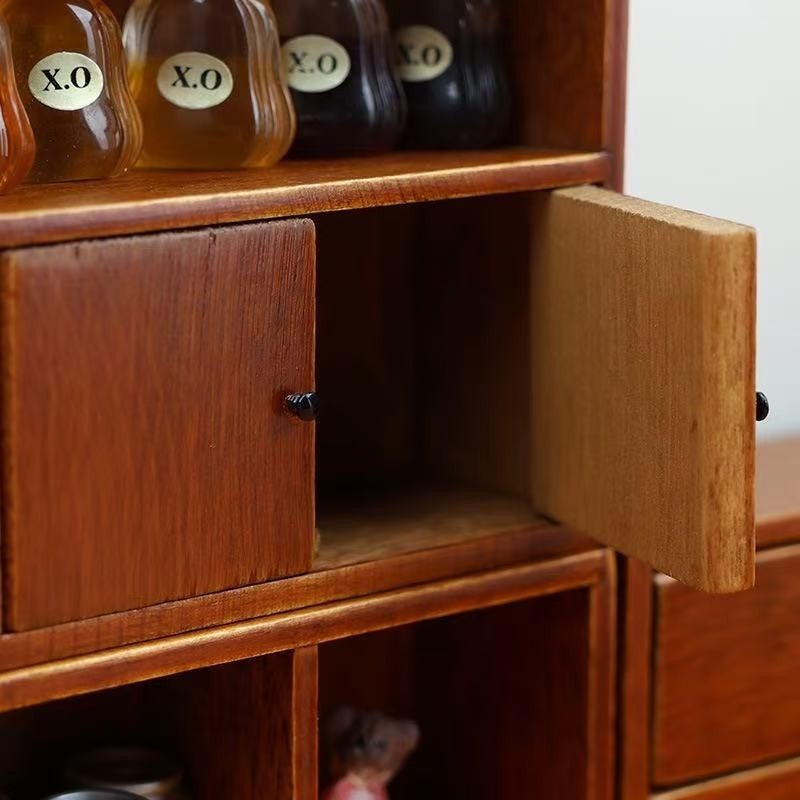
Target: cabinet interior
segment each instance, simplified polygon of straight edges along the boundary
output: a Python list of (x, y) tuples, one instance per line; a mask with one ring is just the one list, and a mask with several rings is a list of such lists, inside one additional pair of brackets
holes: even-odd
[(437, 537), (469, 537), (538, 524), (530, 508), (531, 433), (530, 272), (531, 196), (523, 194), (325, 215), (316, 218), (318, 241), (317, 388), (323, 403), (317, 427), (318, 524), (321, 531), (321, 559), (327, 563), (344, 538), (370, 526), (373, 546), (403, 537), (407, 546), (433, 543)]
[(185, 768), (188, 789), (193, 800), (219, 800), (222, 796), (239, 800), (292, 800), (292, 653), (281, 654), (204, 669), (15, 711), (0, 715), (0, 786), (17, 800), (37, 800), (63, 788), (61, 769), (65, 759), (90, 748), (114, 746), (153, 747), (173, 755)]
[[(512, 797), (533, 791), (537, 797), (587, 798), (589, 633), (588, 629), (589, 594), (584, 591), (574, 591), (361, 636), (324, 645), (319, 647), (319, 697), (322, 731), (326, 715), (340, 705), (379, 710), (391, 716), (415, 719), (421, 728), (420, 745), (390, 790), (393, 800), (420, 800), (448, 797), (483, 800), (488, 797)], [(321, 733), (320, 748), (324, 765), (325, 741)]]

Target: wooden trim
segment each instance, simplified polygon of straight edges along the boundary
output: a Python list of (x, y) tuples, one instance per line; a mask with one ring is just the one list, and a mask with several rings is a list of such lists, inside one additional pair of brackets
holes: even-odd
[(615, 743), (617, 620), (617, 575), (615, 554), (609, 550), (606, 554), (606, 572), (592, 592), (590, 603), (590, 650), (593, 654), (593, 667), (590, 671), (589, 702), (590, 717), (588, 724), (593, 736), (589, 742), (588, 762), (590, 766), (588, 800), (611, 800), (614, 795), (615, 776), (614, 769), (616, 748)]
[(625, 559), (621, 584), (623, 590), (621, 624), (619, 751), (619, 800), (644, 800), (648, 797), (650, 784), (651, 711), (653, 626), (653, 571), (643, 563), (633, 559)]
[(596, 584), (607, 572), (607, 552), (599, 550), (554, 561), (528, 565), (312, 608), (112, 650), (97, 654), (12, 671), (0, 676), (0, 712), (12, 709), (223, 663), (265, 655), (415, 622)]
[(294, 800), (318, 800), (318, 647), (312, 646), (293, 651), (292, 712), (292, 750), (293, 796)]
[(782, 762), (677, 789), (651, 795), (656, 800), (745, 800), (745, 798), (759, 798), (763, 800), (795, 797), (800, 783), (800, 758)]
[(135, 172), (112, 181), (28, 186), (0, 199), (0, 246), (5, 247), (74, 240), (305, 215), (316, 213), (534, 190), (607, 180), (612, 172), (609, 154), (520, 148), (497, 150), (431, 153), (393, 153), (379, 157), (317, 161), (286, 161), (267, 170), (244, 170), (233, 172)]
[(0, 636), (0, 672), (143, 642), (298, 609), (478, 572), (507, 567), (521, 563), (561, 557), (597, 549), (597, 545), (584, 536), (565, 529), (545, 525), (503, 533), (435, 549), (389, 557), (369, 563), (359, 563), (282, 580), (38, 630)]
[(629, 19), (629, 0), (608, 0), (608, 12), (611, 18), (607, 27), (609, 41), (608, 46), (609, 74), (606, 86), (606, 113), (604, 136), (604, 147), (611, 155), (611, 175), (607, 183), (608, 187), (620, 192), (624, 192), (624, 178), (626, 135), (627, 83)]

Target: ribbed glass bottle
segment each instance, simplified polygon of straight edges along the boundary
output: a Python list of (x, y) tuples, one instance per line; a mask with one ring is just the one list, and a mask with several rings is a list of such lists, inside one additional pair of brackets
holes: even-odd
[(0, 7), (8, 26), (18, 87), (35, 137), (36, 157), (28, 179), (34, 183), (106, 178), (124, 173), (136, 160), (141, 146), (141, 123), (128, 88), (119, 25), (105, 4), (98, 0), (3, 0)]
[(506, 66), (504, 62), (500, 10), (498, 0), (389, 0), (389, 10), (395, 40), (398, 69), (406, 92), (409, 116), (404, 146), (418, 148), (479, 148), (489, 146), (501, 140), (508, 126), (510, 103)]
[(141, 163), (149, 167), (170, 168), (221, 169), (269, 166), (285, 156), (296, 132), (294, 111), (285, 82), (275, 19), (269, 3), (264, 0), (136, 0), (126, 18), (124, 28), (130, 83), (144, 122), (145, 137)]
[(5, 23), (0, 19), (0, 192), (7, 191), (22, 182), (31, 168), (35, 155), (35, 145), (32, 131), (18, 91), (14, 73), (9, 36)]
[(280, 30), (285, 69), (298, 117), (298, 132), (292, 153), (301, 156), (337, 156), (370, 154), (392, 149), (398, 141), (405, 123), (405, 100), (395, 71), (392, 41), (383, 0), (273, 0)]

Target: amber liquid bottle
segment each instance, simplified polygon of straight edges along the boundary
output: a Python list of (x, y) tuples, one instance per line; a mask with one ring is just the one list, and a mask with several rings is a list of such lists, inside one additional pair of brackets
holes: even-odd
[(284, 77), (275, 18), (269, 3), (262, 0), (136, 0), (126, 17), (124, 29), (131, 87), (144, 120), (145, 137), (141, 163), (147, 167), (170, 168), (221, 169), (269, 166), (283, 157), (290, 147), (295, 131), (294, 111)]
[(280, 31), (286, 73), (298, 117), (298, 131), (293, 151), (297, 156), (336, 156), (372, 154), (392, 149), (396, 145), (405, 124), (405, 100), (395, 71), (393, 46), (386, 11), (382, 0), (273, 0)]
[(96, 0), (4, 0), (0, 6), (8, 26), (18, 87), (36, 140), (36, 158), (28, 179), (34, 182), (48, 182), (105, 178), (121, 174), (135, 162), (141, 145), (141, 124), (127, 84), (119, 25), (104, 3)]
[(390, 15), (395, 41), (398, 69), (406, 92), (409, 116), (404, 146), (416, 148), (482, 148), (498, 143), (507, 130), (510, 112), (510, 100), (506, 67), (504, 63), (500, 12), (497, 0), (389, 0)]
[(0, 19), (0, 192), (7, 191), (21, 182), (31, 169), (35, 154), (35, 146), (33, 133), (19, 95), (14, 74), (9, 35), (5, 25)]

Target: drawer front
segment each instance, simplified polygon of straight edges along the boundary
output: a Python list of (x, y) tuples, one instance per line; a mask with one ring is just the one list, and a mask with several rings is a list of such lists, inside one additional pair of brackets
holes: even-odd
[(754, 510), (755, 414), (755, 238), (750, 228), (625, 197), (590, 186), (539, 194), (534, 198), (532, 275), (533, 425), (533, 498), (537, 509), (694, 587), (708, 591), (735, 591), (752, 585), (755, 554)]
[(653, 778), (658, 786), (674, 785), (800, 753), (800, 545), (763, 552), (758, 557), (756, 589), (751, 592), (727, 597), (706, 596), (666, 579), (660, 579), (656, 590)]
[(704, 783), (655, 795), (653, 800), (796, 800), (800, 795), (800, 760), (792, 760), (741, 773), (735, 774)]
[(5, 629), (24, 630), (254, 583), (308, 570), (313, 548), (313, 427), (288, 417), (282, 406), (286, 394), (314, 388), (314, 231), (312, 222), (301, 220), (9, 251), (3, 255), (3, 587)]

